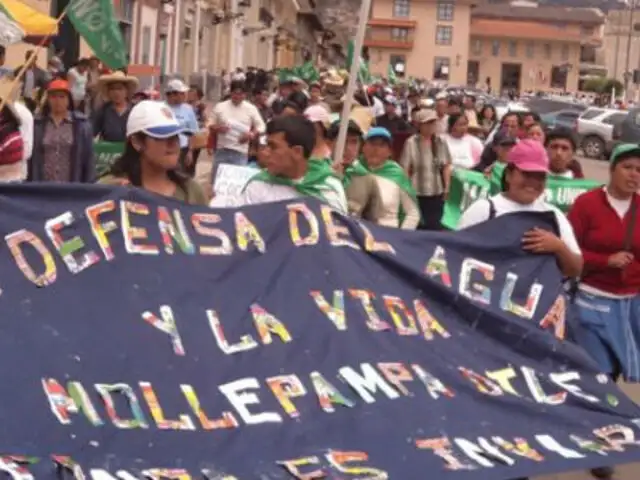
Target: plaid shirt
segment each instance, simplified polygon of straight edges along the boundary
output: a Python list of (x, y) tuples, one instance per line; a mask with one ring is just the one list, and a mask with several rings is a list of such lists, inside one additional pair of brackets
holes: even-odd
[(416, 134), (408, 138), (405, 143), (400, 162), (402, 166), (409, 174), (416, 192), (418, 196), (435, 196), (444, 194), (444, 182), (443, 175), (444, 167), (451, 163), (450, 153), (446, 143), (438, 135), (434, 136), (436, 157), (434, 159), (433, 152), (434, 149), (429, 146), (424, 145), (420, 136)]

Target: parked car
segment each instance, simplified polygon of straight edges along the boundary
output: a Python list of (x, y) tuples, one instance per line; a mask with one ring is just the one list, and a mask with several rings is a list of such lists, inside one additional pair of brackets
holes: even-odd
[(561, 110), (553, 112), (540, 115), (542, 123), (543, 123), (545, 128), (549, 129), (553, 129), (557, 127), (563, 127), (576, 130), (577, 121), (581, 113), (579, 110)]
[(607, 155), (612, 151), (615, 141), (613, 137), (614, 126), (622, 123), (628, 112), (615, 109), (602, 108), (596, 107), (590, 107), (583, 112), (579, 117), (577, 121), (577, 133), (579, 137), (580, 146), (585, 156), (589, 158), (597, 159)]
[(621, 123), (614, 128), (614, 143), (620, 142), (621, 143), (640, 143), (640, 106), (629, 110), (627, 115)]

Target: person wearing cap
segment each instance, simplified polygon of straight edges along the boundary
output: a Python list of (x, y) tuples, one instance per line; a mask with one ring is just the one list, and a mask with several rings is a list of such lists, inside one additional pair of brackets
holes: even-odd
[(369, 129), (364, 138), (362, 165), (376, 178), (382, 201), (382, 211), (378, 224), (385, 226), (410, 230), (416, 229), (420, 221), (420, 212), (415, 191), (408, 176), (399, 164), (391, 159), (392, 147), (392, 135), (387, 129), (380, 127), (374, 127)]
[(558, 127), (548, 132), (545, 138), (545, 147), (548, 153), (550, 161), (550, 173), (554, 176), (565, 178), (584, 178), (584, 174), (581, 165), (574, 157), (577, 146), (572, 130), (566, 127)]
[(265, 124), (259, 111), (256, 106), (246, 100), (246, 95), (243, 82), (232, 82), (230, 88), (230, 98), (216, 105), (213, 112), (213, 124), (212, 129), (217, 135), (217, 148), (214, 154), (214, 167), (212, 173), (212, 183), (214, 182), (218, 164), (226, 164), (244, 166), (248, 165), (250, 142), (256, 139), (265, 132)]
[(98, 92), (103, 98), (105, 102), (98, 109), (94, 111), (92, 120), (94, 136), (99, 137), (102, 141), (111, 142), (124, 142), (126, 139), (126, 126), (128, 115), (132, 106), (130, 100), (137, 90), (139, 83), (138, 79), (127, 75), (119, 71), (113, 72), (115, 73), (100, 76), (96, 85)]
[(640, 148), (637, 144), (621, 144), (616, 147), (611, 155), (609, 180), (606, 186), (597, 188), (578, 196), (568, 214), (584, 256), (585, 268), (579, 284), (575, 302), (579, 323), (575, 337), (577, 341), (596, 361), (602, 371), (610, 375), (615, 382), (621, 375), (625, 381), (640, 382), (640, 222), (638, 218), (640, 213)]
[(41, 114), (34, 120), (34, 142), (32, 158), (29, 164), (28, 180), (36, 182), (63, 182), (90, 183), (95, 181), (95, 160), (93, 146), (93, 133), (91, 124), (88, 118), (83, 114), (74, 110), (74, 106), (68, 81), (61, 79), (51, 81), (47, 88), (45, 101)]
[[(585, 269), (580, 281), (576, 283), (574, 294), (577, 322), (573, 327), (572, 337), (596, 362), (602, 371), (607, 373), (615, 383), (622, 377), (627, 382), (640, 382), (640, 241), (640, 228), (638, 220), (640, 204), (640, 147), (636, 144), (621, 144), (612, 153), (610, 165), (610, 179), (606, 186), (589, 191), (579, 196), (571, 207), (568, 218), (573, 227), (584, 257)], [(609, 467), (591, 469), (592, 476), (599, 479), (613, 479), (615, 471)], [(551, 141), (559, 141), (550, 135)]]
[(492, 171), (496, 165), (504, 165), (508, 163), (509, 153), (513, 147), (518, 143), (518, 139), (513, 137), (506, 131), (500, 131), (494, 136), (490, 147), (494, 155), (495, 161), (484, 169), (483, 172), (487, 177), (491, 176)]
[(294, 92), (294, 82), (291, 76), (285, 76), (279, 79), (278, 89), (276, 92), (272, 93), (267, 101), (267, 105), (272, 108), (275, 113), (280, 113), (282, 110), (282, 106), (287, 100), (290, 94)]
[(327, 130), (331, 124), (330, 119), (330, 114), (327, 109), (320, 105), (313, 105), (305, 109), (304, 116), (313, 123), (316, 135), (315, 144), (310, 158), (324, 161), (330, 164), (332, 163), (331, 156), (331, 150), (327, 141)]
[(179, 160), (180, 152), (179, 136), (183, 129), (182, 125), (168, 106), (160, 102), (144, 100), (132, 108), (127, 121), (125, 151), (113, 164), (108, 174), (100, 179), (99, 183), (111, 185), (123, 185), (141, 188), (154, 193), (196, 205), (207, 205), (206, 198), (197, 182), (181, 173)]
[(392, 135), (399, 133), (409, 133), (413, 130), (412, 126), (401, 117), (397, 112), (398, 103), (396, 98), (388, 94), (383, 100), (384, 108), (384, 114), (376, 118), (376, 125), (385, 128), (390, 131)]
[(520, 212), (552, 212), (556, 219), (560, 236), (546, 230), (535, 228), (525, 233), (522, 242), (524, 250), (537, 254), (555, 254), (560, 269), (565, 277), (577, 277), (582, 269), (582, 255), (571, 225), (564, 214), (556, 207), (544, 201), (545, 184), (549, 169), (549, 160), (545, 149), (539, 142), (531, 140), (522, 140), (510, 150), (507, 165), (504, 170), (502, 180), (502, 191), (488, 199), (479, 199), (463, 212), (458, 227), (463, 229), (505, 214)]
[[(350, 119), (348, 124), (346, 140), (341, 162), (333, 167), (342, 175), (342, 182), (347, 199), (349, 215), (369, 221), (378, 223), (382, 214), (382, 201), (376, 178), (362, 164), (359, 158), (363, 133), (361, 128), (356, 121)], [(333, 152), (339, 134), (340, 124), (339, 118), (329, 129), (327, 135), (329, 144)]]
[(411, 182), (416, 191), (422, 221), (419, 228), (426, 230), (440, 230), (443, 211), (445, 194), (448, 190), (451, 166), (451, 160), (447, 144), (437, 134), (437, 114), (434, 110), (422, 109), (415, 114), (415, 122), (418, 127), (418, 133), (408, 138), (404, 145), (401, 157), (400, 164), (411, 178)]
[(180, 145), (180, 165), (185, 171), (189, 171), (193, 161), (190, 145), (192, 136), (198, 132), (199, 128), (196, 114), (193, 108), (187, 101), (187, 95), (189, 88), (181, 79), (173, 79), (169, 81), (165, 90), (167, 104), (182, 126), (182, 131), (179, 135)]
[(275, 117), (267, 126), (267, 141), (269, 152), (265, 168), (248, 181), (239, 199), (241, 205), (261, 204), (305, 197), (314, 197), (326, 203), (341, 213), (347, 214), (347, 201), (341, 181), (327, 161), (310, 158), (315, 142), (315, 129), (313, 123), (303, 116)]

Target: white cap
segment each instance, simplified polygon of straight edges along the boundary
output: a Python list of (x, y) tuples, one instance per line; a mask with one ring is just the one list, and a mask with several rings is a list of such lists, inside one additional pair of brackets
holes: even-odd
[(133, 107), (130, 113), (127, 121), (126, 132), (127, 137), (137, 133), (143, 133), (153, 138), (162, 139), (169, 138), (179, 134), (184, 130), (170, 108), (165, 103), (149, 100), (143, 100)]
[(168, 93), (176, 92), (181, 93), (185, 93), (189, 91), (189, 87), (180, 79), (171, 79), (167, 84), (165, 91)]
[(328, 128), (331, 122), (331, 117), (330, 113), (326, 108), (321, 105), (312, 105), (307, 108), (304, 112), (304, 116), (309, 120), (314, 123), (319, 122)]

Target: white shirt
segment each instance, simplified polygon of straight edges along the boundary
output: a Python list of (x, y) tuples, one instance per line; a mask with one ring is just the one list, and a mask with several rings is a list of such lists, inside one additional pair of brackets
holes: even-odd
[(84, 99), (86, 92), (86, 88), (88, 81), (88, 72), (80, 73), (75, 66), (68, 71), (68, 74), (72, 80), (70, 87), (71, 91), (72, 98), (76, 101), (80, 101)]
[[(257, 180), (253, 180), (247, 185), (240, 197), (239, 202), (239, 206), (244, 205), (251, 205), (275, 202), (294, 199), (303, 197), (300, 193), (292, 187), (286, 185), (272, 184)], [(327, 204), (339, 212), (346, 215), (348, 211), (346, 195), (343, 186), (339, 179), (335, 178), (329, 178), (326, 180), (327, 186), (323, 193), (323, 197)]]
[(446, 133), (443, 138), (448, 145), (453, 167), (469, 169), (473, 168), (476, 164), (483, 149), (483, 144), (477, 137), (467, 134), (460, 138), (455, 138)]
[(372, 98), (371, 112), (375, 119), (376, 118), (385, 114), (385, 110), (383, 102), (378, 98), (374, 95)]
[[(415, 230), (419, 224), (420, 218), (420, 213), (413, 199), (394, 182), (386, 178), (374, 175), (379, 188), (382, 206), (381, 213), (377, 223), (380, 225), (395, 228), (400, 228), (410, 230)], [(405, 214), (402, 225), (399, 224), (398, 212), (401, 204)]]
[[(527, 205), (523, 205), (512, 201), (500, 193), (490, 198), (494, 206), (496, 217), (506, 214), (516, 212), (553, 212), (556, 218), (560, 233), (560, 237), (571, 252), (577, 254), (581, 254), (580, 248), (576, 239), (575, 234), (571, 225), (564, 214), (556, 207), (547, 203), (540, 197), (532, 203)], [(458, 227), (459, 230), (481, 223), (488, 220), (490, 216), (490, 203), (488, 199), (480, 199), (473, 203), (462, 215)]]
[(25, 162), (25, 179), (26, 177), (26, 162), (31, 158), (33, 150), (34, 120), (33, 114), (31, 112), (25, 105), (20, 102), (15, 102), (13, 106), (20, 120), (20, 131), (23, 141), (24, 146), (23, 159)]
[(234, 150), (243, 153), (248, 154), (249, 142), (241, 143), (238, 141), (240, 136), (254, 130), (261, 134), (265, 132), (266, 126), (257, 108), (251, 103), (243, 100), (239, 105), (235, 105), (230, 99), (219, 103), (215, 107), (213, 113), (215, 125), (227, 125), (231, 129), (227, 132), (218, 134), (218, 138), (217, 148)]

